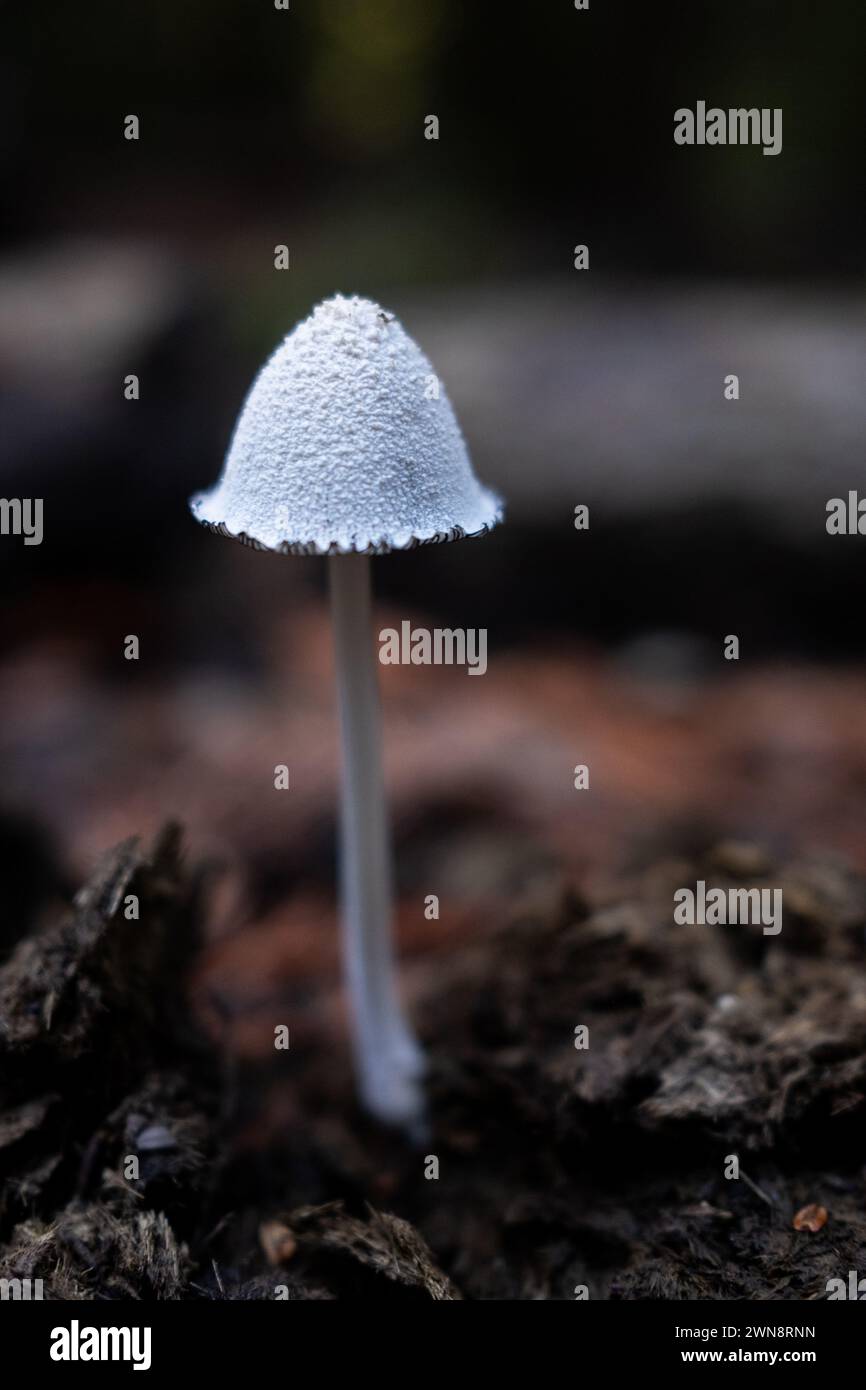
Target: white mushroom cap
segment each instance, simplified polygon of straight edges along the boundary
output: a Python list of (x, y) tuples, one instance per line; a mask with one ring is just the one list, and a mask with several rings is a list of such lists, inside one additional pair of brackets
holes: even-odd
[(454, 412), (428, 360), (395, 319), (370, 300), (338, 295), (322, 303), (287, 335), (256, 377), (242, 408), (218, 484), (190, 500), (194, 517), (215, 530), (259, 548), (298, 553), (382, 552), (484, 533), (502, 518), (502, 502), (476, 479)]

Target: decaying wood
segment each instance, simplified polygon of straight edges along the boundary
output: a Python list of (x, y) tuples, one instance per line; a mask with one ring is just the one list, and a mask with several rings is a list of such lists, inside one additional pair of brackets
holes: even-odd
[[(755, 845), (723, 845), (697, 861), (661, 861), (593, 907), (570, 896), (433, 961), (416, 1010), (430, 1065), (431, 1132), (423, 1153), (364, 1119), (354, 1103), (346, 1055), (318, 1047), (278, 1054), (235, 1079), (236, 1109), (227, 1106), (217, 1044), (196, 1025), (187, 982), (198, 948), (199, 876), (183, 865), (177, 832), (166, 831), (149, 850), (131, 841), (111, 854), (63, 922), (21, 942), (0, 972), (0, 1278), (42, 1278), (46, 1297), (80, 1299), (572, 1299), (580, 1286), (594, 1298), (817, 1298), (866, 1261), (866, 1206), (861, 1146), (866, 1107), (866, 895), (863, 883), (834, 862), (779, 862)], [(672, 894), (700, 878), (717, 885), (782, 889), (785, 924), (776, 936), (756, 926), (675, 926)], [(739, 1160), (740, 1181), (725, 1175), (732, 1154)], [(125, 915), (130, 895), (139, 898), (139, 918)], [(574, 1047), (579, 1026), (588, 1029), (589, 1047)], [(435, 1154), (439, 1179), (428, 1180), (427, 1160)]]
[[(185, 982), (198, 945), (196, 884), (182, 866), (178, 831), (168, 827), (149, 850), (131, 840), (110, 853), (62, 921), (20, 942), (0, 973), (0, 1268), (7, 1277), (42, 1276), (54, 1297), (132, 1296), (175, 1297), (189, 1270), (189, 1259), (164, 1210), (148, 1209), (149, 1197), (171, 1210), (202, 1189), (214, 1141), (208, 1126), (210, 1064), (190, 1019)], [(137, 1160), (138, 1178), (128, 1182), (123, 1175), (129, 1156)]]
[(422, 1291), (433, 1301), (456, 1300), (462, 1297), (447, 1277), (437, 1267), (425, 1242), (408, 1222), (390, 1214), (369, 1208), (366, 1219), (359, 1219), (347, 1213), (339, 1201), (321, 1206), (300, 1208), (285, 1218), (288, 1228), (296, 1239), (300, 1249), (340, 1256), (347, 1262), (353, 1261), (395, 1283)]

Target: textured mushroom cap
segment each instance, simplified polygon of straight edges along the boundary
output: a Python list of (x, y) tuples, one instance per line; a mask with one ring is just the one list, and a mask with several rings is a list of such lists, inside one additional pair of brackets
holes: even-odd
[(262, 368), (245, 399), (218, 484), (190, 500), (195, 518), (219, 532), (260, 548), (299, 553), (380, 552), (483, 533), (501, 520), (502, 502), (476, 480), (454, 412), (426, 357), (394, 318), (368, 299), (338, 296), (325, 301), (291, 331)]

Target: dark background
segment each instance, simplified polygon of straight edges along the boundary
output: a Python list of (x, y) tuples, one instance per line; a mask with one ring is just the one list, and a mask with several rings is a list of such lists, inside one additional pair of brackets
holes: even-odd
[[(68, 883), (112, 840), (180, 814), (191, 841), (238, 865), (248, 914), (284, 902), (312, 877), (330, 894), (335, 754), (322, 563), (247, 553), (194, 526), (185, 499), (215, 478), (242, 397), (261, 359), (317, 300), (337, 290), (380, 298), (430, 354), (453, 399), (480, 476), (506, 494), (510, 519), (492, 538), (378, 561), (375, 585), (390, 616), (489, 628), (492, 670), (483, 682), (452, 672), (395, 672), (384, 683), (390, 767), (406, 892), (415, 891), (443, 834), (467, 881), (503, 897), (497, 870), (481, 871), (466, 824), (500, 829), (584, 878), (663, 846), (740, 833), (842, 852), (860, 862), (866, 751), (862, 672), (863, 540), (826, 537), (825, 503), (863, 479), (865, 12), (856, 4), (772, 3), (574, 6), (294, 0), (287, 14), (267, 4), (152, 2), (143, 6), (19, 7), (6, 13), (0, 85), (0, 428), (3, 494), (44, 497), (46, 538), (39, 548), (3, 538), (0, 702), (9, 825), (47, 828)], [(784, 150), (676, 147), (672, 112), (696, 103), (784, 108)], [(291, 762), (303, 789), (288, 811), (275, 805), (269, 768)], [(596, 796), (576, 803), (569, 768), (594, 759)], [(721, 660), (725, 634), (741, 636), (740, 666)], [(722, 379), (739, 371), (742, 400), (723, 402)], [(591, 531), (572, 530), (575, 503), (591, 505)], [(123, 661), (123, 636), (141, 636), (142, 661)], [(123, 376), (140, 374), (141, 401), (123, 401)], [(572, 247), (590, 245), (590, 272), (574, 271)], [(274, 271), (273, 247), (288, 243), (292, 270)], [(422, 138), (427, 113), (440, 116), (439, 142)], [(122, 138), (128, 112), (141, 119), (139, 142)]]

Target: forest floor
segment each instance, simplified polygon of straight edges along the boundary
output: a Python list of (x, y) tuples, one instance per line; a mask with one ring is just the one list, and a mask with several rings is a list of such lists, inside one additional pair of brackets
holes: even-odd
[[(696, 860), (661, 858), (592, 902), (551, 882), (512, 912), (413, 965), (407, 985), (429, 1062), (430, 1133), (419, 1147), (365, 1119), (354, 1100), (341, 1004), (327, 993), (306, 1003), (307, 1024), (295, 1037), (290, 999), (267, 1022), (290, 1026), (291, 1047), (247, 1056), (236, 1046), (230, 990), (215, 988), (202, 933), (213, 894), (207, 872), (185, 862), (178, 831), (168, 828), (149, 848), (130, 840), (108, 855), (69, 913), (13, 945), (0, 972), (0, 1277), (43, 1278), (46, 1297), (88, 1299), (410, 1298), (591, 1299), (822, 1299), (829, 1280), (866, 1267), (866, 1008), (864, 883), (835, 859), (776, 862), (756, 844), (724, 843)], [(784, 929), (773, 937), (756, 926), (677, 926), (672, 923), (672, 892), (701, 878), (716, 885), (782, 888)]]

